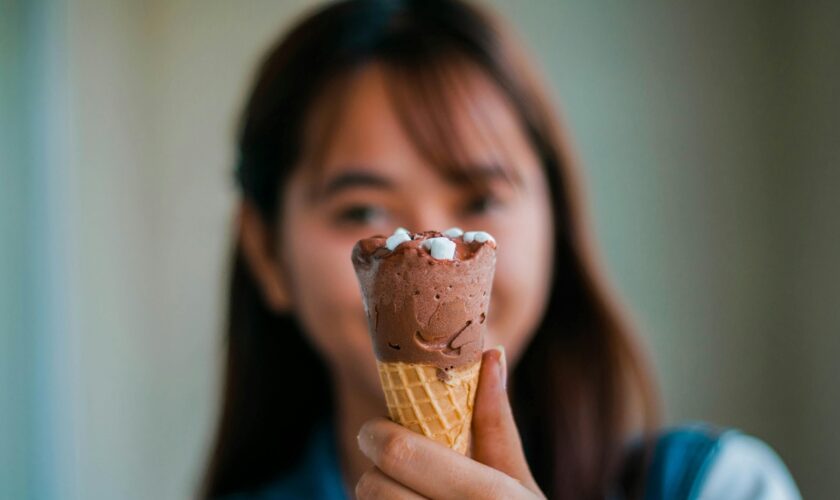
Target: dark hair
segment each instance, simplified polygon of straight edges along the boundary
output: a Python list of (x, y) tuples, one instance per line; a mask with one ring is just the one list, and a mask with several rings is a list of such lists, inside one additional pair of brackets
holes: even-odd
[[(555, 233), (552, 282), (545, 315), (510, 378), (511, 398), (527, 458), (538, 484), (550, 498), (590, 498), (607, 496), (622, 472), (629, 419), (639, 416), (647, 432), (657, 423), (658, 407), (653, 382), (628, 324), (601, 275), (584, 215), (571, 150), (538, 80), (517, 47), (488, 14), (459, 0), (352, 0), (331, 4), (308, 16), (269, 51), (260, 68), (241, 121), (237, 178), (243, 193), (269, 224), (279, 220), (278, 195), (303, 151), (305, 123), (319, 95), (339, 76), (372, 60), (405, 71), (417, 71), (453, 56), (467, 60), (489, 77), (510, 102), (542, 164), (550, 190)], [(292, 314), (274, 314), (265, 303), (237, 245), (233, 260), (222, 415), (201, 495), (212, 497), (257, 487), (289, 471), (300, 458), (315, 423), (332, 415), (332, 394), (327, 368)], [(309, 385), (291, 384), (290, 380), (307, 380)]]

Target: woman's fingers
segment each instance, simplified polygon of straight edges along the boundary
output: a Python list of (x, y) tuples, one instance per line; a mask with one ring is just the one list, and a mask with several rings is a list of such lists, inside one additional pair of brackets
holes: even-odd
[(507, 369), (503, 348), (499, 347), (484, 352), (477, 392), (472, 426), (473, 432), (473, 458), (478, 461), (503, 472), (517, 479), (533, 491), (539, 491), (526, 460), (506, 390)]
[(358, 437), (361, 450), (383, 473), (399, 483), (423, 496), (438, 499), (463, 499), (527, 498), (534, 495), (515, 479), (490, 467), (462, 455), (441, 444), (406, 429), (384, 418), (367, 421), (363, 426)]
[(395, 481), (384, 474), (378, 468), (373, 467), (363, 474), (357, 484), (355, 490), (357, 500), (382, 499), (415, 500), (421, 500), (425, 498)]
[(472, 424), (474, 459), (470, 459), (438, 443), (385, 419), (374, 419), (364, 424), (358, 437), (361, 451), (376, 464), (376, 484), (385, 487), (385, 482), (379, 480), (379, 475), (412, 493), (436, 499), (465, 498), (534, 498), (542, 495), (532, 476), (525, 457), (506, 391), (506, 366), (503, 349), (492, 349), (484, 353)]

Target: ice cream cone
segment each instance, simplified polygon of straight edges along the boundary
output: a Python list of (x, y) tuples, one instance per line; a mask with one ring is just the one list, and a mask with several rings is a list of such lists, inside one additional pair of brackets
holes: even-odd
[(469, 453), (470, 429), (477, 386), (496, 257), (495, 240), (485, 232), (463, 232), (453, 228), (442, 233), (434, 231), (414, 233), (399, 229), (391, 237), (376, 236), (359, 241), (353, 249), (352, 260), (359, 281), (382, 385), (391, 419), (409, 429), (442, 443), (463, 454)]
[(390, 418), (402, 426), (435, 440), (463, 454), (467, 454), (470, 443), (470, 429), (481, 361), (449, 371), (447, 380), (443, 381), (438, 376), (438, 368), (430, 365), (377, 361), (379, 374), (385, 396)]

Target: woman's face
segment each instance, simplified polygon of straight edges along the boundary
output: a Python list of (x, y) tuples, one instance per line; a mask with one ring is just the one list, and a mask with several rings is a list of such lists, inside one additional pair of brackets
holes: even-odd
[[(510, 107), (490, 82), (481, 77), (471, 79), (471, 102), (481, 105), (484, 123), (492, 123), (494, 141), (476, 127), (468, 109), (451, 109), (458, 127), (458, 139), (474, 166), (487, 177), (487, 189), (480, 191), (459, 177), (444, 175), (439, 166), (425, 160), (401, 125), (386, 88), (387, 80), (380, 66), (371, 63), (343, 81), (340, 111), (331, 115), (329, 140), (311, 147), (320, 154), (318, 171), (302, 161), (281, 193), (283, 205), (276, 245), (282, 278), (292, 308), (312, 341), (331, 366), (333, 375), (379, 396), (381, 391), (359, 287), (350, 259), (352, 246), (360, 239), (376, 234), (391, 234), (399, 225), (412, 231), (443, 230), (452, 226), (490, 232), (498, 242), (497, 262), (485, 346), (503, 344), (512, 363), (517, 360), (543, 314), (550, 279), (553, 232), (548, 189), (541, 167)], [(508, 164), (519, 178), (512, 182), (485, 166)]]

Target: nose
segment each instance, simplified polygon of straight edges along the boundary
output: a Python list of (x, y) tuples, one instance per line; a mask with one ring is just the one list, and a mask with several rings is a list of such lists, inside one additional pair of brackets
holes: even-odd
[(410, 226), (406, 228), (416, 232), (431, 230), (443, 231), (456, 225), (455, 217), (443, 206), (437, 203), (422, 203), (413, 212), (408, 222)]

